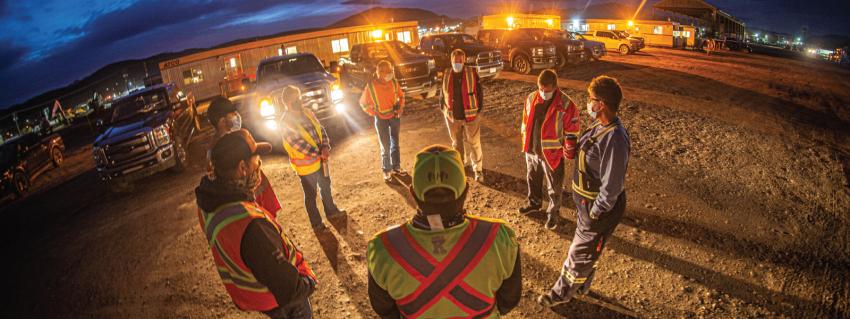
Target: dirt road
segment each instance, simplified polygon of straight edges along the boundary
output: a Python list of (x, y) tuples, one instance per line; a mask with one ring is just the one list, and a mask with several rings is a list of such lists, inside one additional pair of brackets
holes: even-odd
[[(487, 180), (482, 184), (473, 182), (467, 206), (471, 213), (504, 219), (516, 230), (521, 242), (525, 293), (521, 304), (508, 318), (691, 317), (727, 318), (732, 317), (840, 318), (850, 316), (850, 215), (849, 161), (850, 157), (850, 71), (819, 63), (724, 52), (710, 57), (694, 52), (648, 49), (634, 56), (606, 56), (602, 62), (578, 66), (561, 74), (560, 85), (580, 106), (586, 103), (585, 85), (594, 75), (605, 74), (618, 77), (626, 89), (622, 118), (632, 137), (632, 158), (627, 179), (628, 209), (600, 262), (592, 296), (575, 300), (555, 313), (539, 308), (532, 298), (555, 280), (573, 234), (575, 206), (568, 201), (561, 212), (567, 222), (556, 232), (543, 230), (544, 215), (522, 216), (515, 211), (525, 200), (525, 168), (518, 137), (521, 100), (534, 89), (534, 77), (507, 73), (486, 85), (482, 135)], [(132, 194), (110, 194), (89, 170), (49, 190), (5, 207), (2, 246), (11, 257), (11, 288), (6, 290), (2, 318), (260, 318), (255, 314), (240, 313), (228, 298), (213, 267), (207, 243), (199, 230), (193, 190), (202, 174), (203, 140), (209, 136), (208, 129), (189, 150), (195, 162), (182, 176), (163, 174), (139, 182)], [(284, 208), (277, 217), (302, 248), (319, 277), (320, 289), (312, 298), (317, 318), (373, 318), (366, 296), (365, 244), (375, 232), (411, 217), (414, 204), (403, 184), (385, 184), (381, 179), (377, 139), (368, 121), (352, 120), (352, 135), (335, 129), (331, 165), (336, 200), (351, 215), (346, 229), (332, 229), (333, 236), (320, 242), (310, 229), (297, 180), (283, 156), (264, 157), (264, 170), (277, 190)], [(402, 165), (410, 171), (414, 153), (430, 143), (450, 143), (434, 99), (413, 101), (402, 123)]]

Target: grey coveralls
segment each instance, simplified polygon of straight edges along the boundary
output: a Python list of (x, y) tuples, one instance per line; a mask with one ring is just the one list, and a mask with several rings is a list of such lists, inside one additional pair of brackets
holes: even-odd
[(563, 265), (560, 276), (552, 288), (554, 296), (566, 300), (570, 300), (579, 288), (585, 291), (590, 288), (597, 261), (607, 241), (613, 233), (624, 212), (626, 204), (626, 194), (624, 185), (630, 150), (630, 141), (629, 136), (619, 119), (615, 118), (608, 126), (602, 126), (598, 122), (582, 135), (579, 141), (573, 178), (573, 196), (577, 209), (577, 226), (567, 258)]

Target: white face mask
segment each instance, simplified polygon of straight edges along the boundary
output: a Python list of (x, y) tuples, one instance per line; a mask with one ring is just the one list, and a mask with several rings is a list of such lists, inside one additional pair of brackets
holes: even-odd
[(587, 112), (591, 118), (595, 120), (598, 112), (593, 111), (593, 102), (591, 99), (587, 104)]
[(550, 92), (544, 92), (543, 90), (539, 90), (539, 93), (542, 98), (546, 101), (550, 100), (553, 97), (554, 91)]
[(461, 72), (463, 68), (464, 64), (462, 63), (453, 63), (452, 66), (453, 71), (457, 73)]
[(384, 76), (383, 79), (384, 81), (388, 82), (393, 80), (394, 76), (391, 72), (390, 74)]
[(236, 116), (232, 117), (228, 117), (228, 118), (230, 122), (230, 132), (237, 131), (241, 129), (242, 127), (242, 121), (240, 113), (236, 113)]

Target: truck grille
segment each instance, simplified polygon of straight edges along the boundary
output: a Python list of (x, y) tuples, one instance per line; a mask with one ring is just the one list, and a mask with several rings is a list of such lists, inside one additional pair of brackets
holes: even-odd
[(488, 64), (497, 63), (502, 61), (500, 52), (495, 51), (491, 51), (489, 52), (483, 52), (478, 54), (477, 56), (477, 60), (476, 64), (480, 65), (484, 65)]
[(428, 66), (426, 62), (418, 62), (420, 63), (401, 64), (396, 67), (398, 78), (403, 79), (426, 76), (430, 74), (429, 73)]
[[(314, 112), (330, 108), (331, 102), (327, 82), (323, 81), (318, 81), (307, 83), (302, 88), (301, 86), (302, 102), (303, 106), (314, 111)], [(277, 105), (283, 105), (282, 90), (280, 90), (273, 94), (274, 103)]]
[(125, 161), (131, 160), (147, 154), (153, 149), (147, 132), (141, 132), (129, 138), (116, 143), (110, 144), (103, 147), (103, 150), (107, 165), (120, 164)]

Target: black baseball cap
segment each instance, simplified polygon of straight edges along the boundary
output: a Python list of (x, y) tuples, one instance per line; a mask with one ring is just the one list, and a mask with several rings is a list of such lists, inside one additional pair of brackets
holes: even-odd
[(272, 151), (272, 145), (265, 142), (256, 142), (250, 133), (244, 129), (240, 129), (226, 134), (219, 139), (213, 147), (210, 154), (211, 160), (215, 171), (220, 172), (230, 170), (236, 168), (239, 162), (247, 159), (254, 155), (265, 155)]
[(207, 117), (210, 123), (215, 127), (220, 119), (221, 118), (232, 112), (237, 112), (236, 106), (229, 99), (219, 96), (217, 96), (211, 100), (210, 104), (207, 110)]

